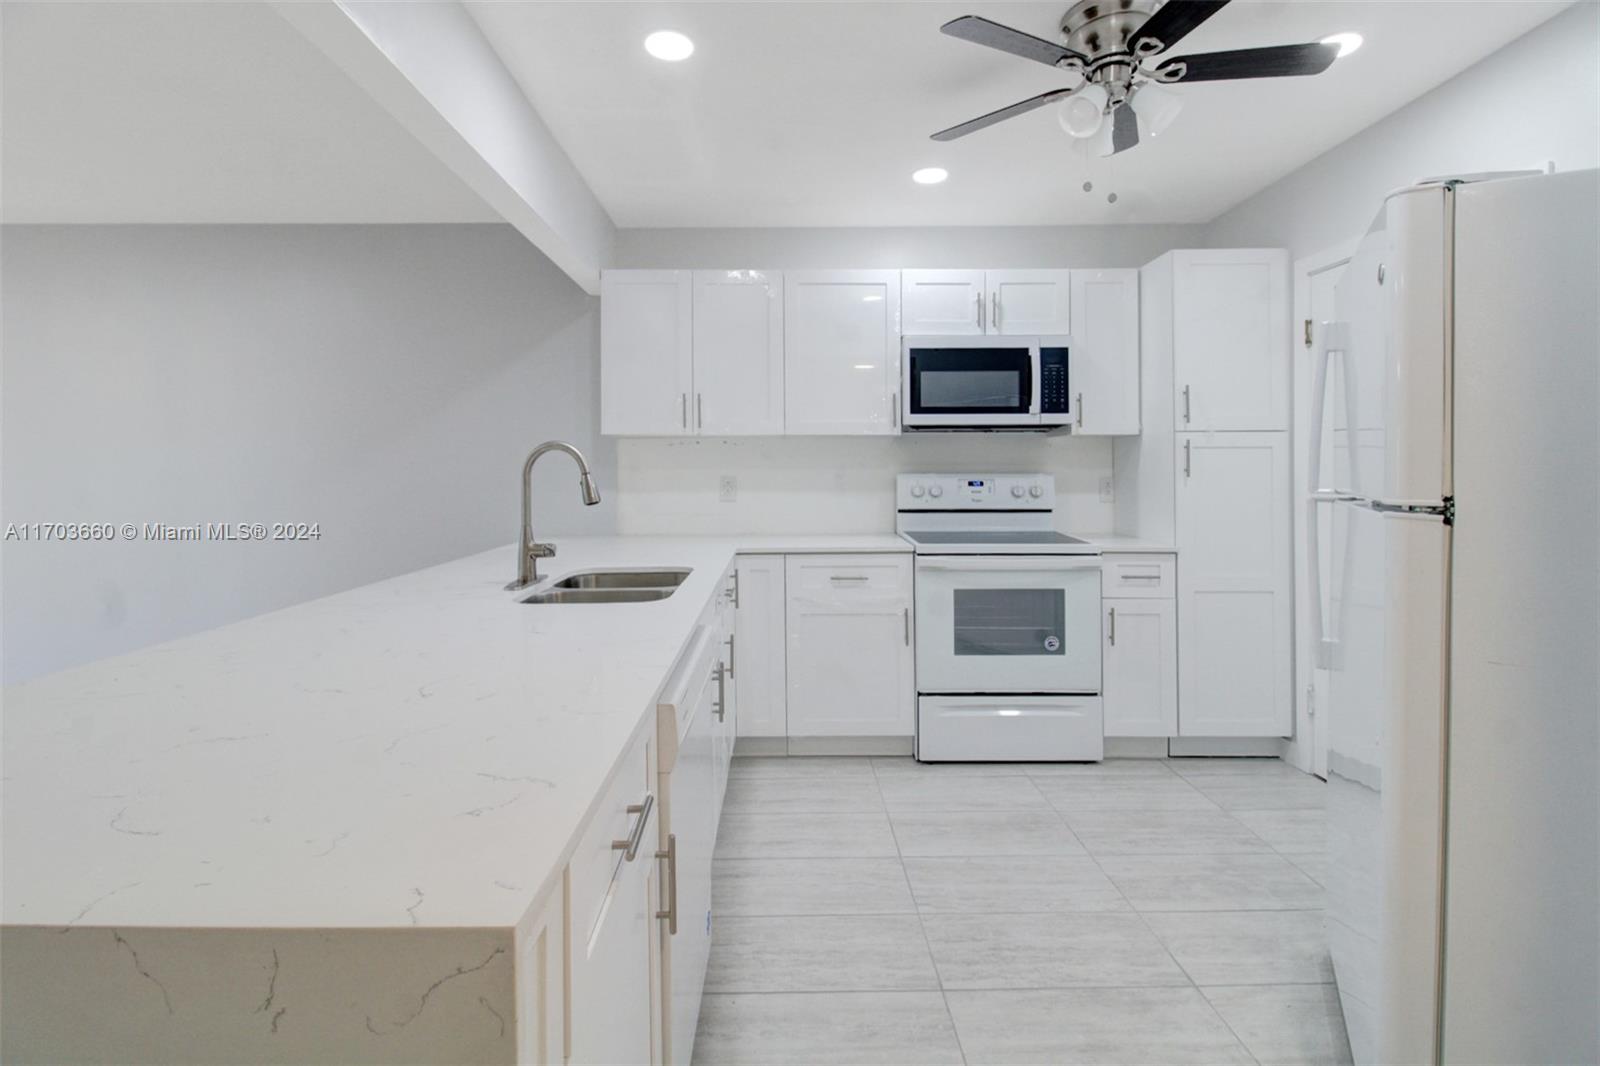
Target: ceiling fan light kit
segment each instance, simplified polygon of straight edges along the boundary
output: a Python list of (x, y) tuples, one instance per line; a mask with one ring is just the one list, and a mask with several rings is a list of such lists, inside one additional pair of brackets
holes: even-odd
[(1090, 139), (1097, 155), (1112, 155), (1136, 146), (1144, 136), (1155, 137), (1171, 125), (1182, 101), (1159, 86), (1191, 82), (1313, 75), (1326, 70), (1338, 56), (1354, 50), (1345, 34), (1319, 42), (1197, 54), (1167, 59), (1152, 67), (1143, 65), (1169, 49), (1227, 5), (1228, 0), (1079, 0), (1060, 20), (1061, 45), (975, 15), (962, 16), (940, 27), (945, 34), (1082, 76), (1078, 86), (1044, 93), (931, 135), (936, 140), (949, 141), (1058, 101), (1058, 122), (1073, 138)]

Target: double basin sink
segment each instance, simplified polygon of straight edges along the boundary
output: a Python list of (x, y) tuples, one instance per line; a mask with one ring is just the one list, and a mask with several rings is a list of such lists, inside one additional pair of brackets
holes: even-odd
[(587, 571), (569, 575), (544, 590), (523, 598), (520, 602), (526, 604), (592, 604), (649, 602), (669, 598), (691, 573), (690, 569), (653, 569), (645, 570)]

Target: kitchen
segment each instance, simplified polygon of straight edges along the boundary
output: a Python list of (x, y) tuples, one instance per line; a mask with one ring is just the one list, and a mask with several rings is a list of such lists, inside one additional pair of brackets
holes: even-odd
[[(1005, 48), (960, 5), (5, 4), (4, 911), (0, 1046), (7, 1061), (1594, 1061), (1595, 873), (1594, 576), (1535, 564), (1594, 544), (1594, 223), (1595, 103), (1554, 89), (1598, 70), (1594, 4), (1451, 5), (1462, 52), (1407, 65), (1428, 25), (1406, 6), (1171, 3), (1194, 22), (1175, 55), (1362, 33), (1360, 50), (1319, 43), (1320, 74), (1166, 89), (1185, 111), (1131, 149), (1111, 107), (1103, 158), (1066, 103), (941, 142), (949, 121), (1080, 77), (1021, 61), (1067, 40), (1060, 4), (983, 4), (981, 24), (1022, 27), (1037, 43)], [(144, 538), (144, 526), (256, 528), (251, 540)], [(1550, 86), (1551, 115), (1487, 123), (1530, 87)], [(1247, 100), (1277, 134), (1259, 148), (1231, 114)], [(814, 101), (796, 95), (820, 55), (831, 80)], [(1341, 129), (1306, 130), (1304, 108), (1339, 109)], [(1426, 398), (1453, 395), (1452, 434)]]

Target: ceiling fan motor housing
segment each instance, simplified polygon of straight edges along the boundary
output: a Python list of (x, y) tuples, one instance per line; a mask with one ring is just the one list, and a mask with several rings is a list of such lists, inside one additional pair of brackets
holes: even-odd
[(1101, 62), (1119, 56), (1127, 59), (1133, 37), (1163, 4), (1163, 0), (1081, 0), (1066, 12), (1059, 25), (1065, 47), (1090, 58), (1092, 68)]

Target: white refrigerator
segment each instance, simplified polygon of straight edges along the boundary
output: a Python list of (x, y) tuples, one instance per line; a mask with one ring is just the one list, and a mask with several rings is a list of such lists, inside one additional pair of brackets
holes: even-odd
[(1327, 931), (1355, 1062), (1600, 1062), (1600, 461), (1600, 171), (1526, 177), (1446, 180), (1402, 190), (1388, 197), (1336, 288), (1337, 320), (1320, 325), (1312, 431), (1310, 552), (1315, 656), (1329, 674)]

